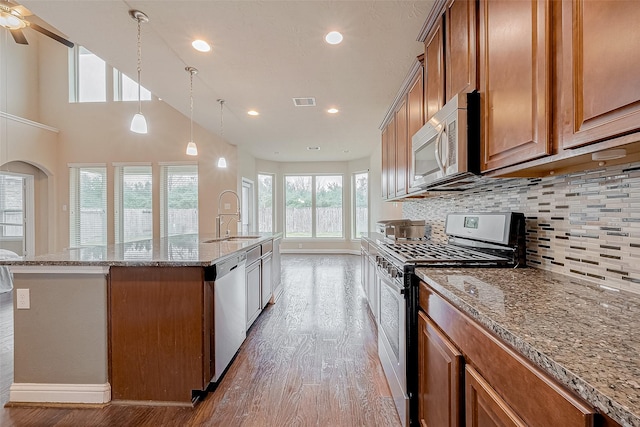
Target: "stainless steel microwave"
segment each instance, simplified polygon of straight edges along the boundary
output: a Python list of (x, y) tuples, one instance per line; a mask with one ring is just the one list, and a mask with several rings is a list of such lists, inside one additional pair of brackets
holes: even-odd
[(480, 171), (480, 132), (479, 95), (476, 91), (472, 93), (456, 95), (421, 128), (412, 138), (412, 158), (411, 165), (412, 189), (443, 190), (459, 190), (468, 188), (468, 184), (476, 180), (477, 175)]

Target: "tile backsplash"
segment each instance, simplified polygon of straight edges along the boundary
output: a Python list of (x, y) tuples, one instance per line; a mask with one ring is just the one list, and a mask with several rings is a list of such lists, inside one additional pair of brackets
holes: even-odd
[(594, 282), (610, 287), (640, 293), (640, 162), (560, 176), (530, 179), (521, 178), (495, 179), (462, 193), (447, 193), (428, 198), (404, 202), (402, 207), (404, 217), (412, 219), (426, 219), (431, 225), (431, 239), (437, 241), (446, 239), (444, 228), (446, 214), (453, 212), (469, 212), (512, 211), (525, 213), (526, 219), (527, 243), (527, 265), (533, 267), (565, 274)]

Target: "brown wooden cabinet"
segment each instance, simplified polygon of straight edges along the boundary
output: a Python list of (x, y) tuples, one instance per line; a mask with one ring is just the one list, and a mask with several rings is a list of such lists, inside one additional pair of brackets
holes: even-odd
[(411, 164), (412, 154), (411, 139), (414, 133), (421, 128), (424, 123), (423, 92), (423, 75), (422, 56), (420, 56), (410, 71), (394, 103), (388, 112), (385, 125), (382, 130), (382, 198), (387, 199), (399, 198), (408, 194), (411, 181)]
[(640, 67), (640, 1), (619, 1), (607, 2), (575, 0), (562, 3), (562, 82), (563, 102), (562, 109), (563, 121), (562, 148), (571, 148), (614, 137), (622, 134), (640, 131), (640, 80), (637, 73)]
[(465, 0), (449, 0), (446, 6), (445, 13), (445, 73), (446, 77), (445, 98), (445, 104), (457, 94), (471, 92), (477, 88), (476, 65), (477, 61), (476, 54), (476, 14), (477, 2)]
[(464, 365), (463, 356), (448, 339), (423, 312), (419, 312), (418, 325), (418, 356), (420, 363), (418, 375), (418, 386), (419, 416), (421, 425), (427, 427), (454, 427), (462, 425), (461, 413), (462, 393), (462, 370)]
[(204, 281), (204, 269), (199, 267), (111, 267), (108, 292), (109, 310), (109, 377), (113, 401), (136, 401), (169, 402), (191, 405), (194, 391), (202, 391), (206, 389), (215, 371), (213, 344), (213, 283)]
[(465, 399), (466, 405), (465, 410), (467, 427), (526, 427), (526, 425), (509, 406), (483, 378), (476, 370), (469, 366), (465, 367)]
[(424, 69), (422, 63), (418, 68), (414, 80), (411, 85), (407, 95), (408, 136), (408, 157), (407, 170), (408, 192), (410, 192), (413, 179), (413, 168), (412, 161), (413, 157), (412, 150), (412, 136), (425, 124), (424, 115)]
[[(382, 162), (383, 168), (382, 177), (383, 175), (382, 186), (386, 187), (387, 191), (383, 193), (382, 197), (386, 199), (390, 199), (396, 196), (396, 125), (395, 114), (385, 129), (383, 133)], [(386, 150), (384, 146), (386, 141)], [(386, 164), (386, 173), (384, 168)], [(386, 177), (386, 186), (385, 183), (385, 175)]]
[(425, 41), (425, 82), (424, 86), (425, 92), (425, 121), (428, 121), (435, 113), (441, 109), (445, 102), (445, 98), (444, 94), (445, 88), (444, 37), (443, 33), (442, 16), (435, 23)]
[(383, 199), (387, 199), (389, 194), (388, 186), (389, 164), (388, 150), (389, 144), (389, 136), (390, 130), (388, 125), (382, 130), (381, 139), (381, 195)]
[(408, 118), (408, 109), (407, 98), (405, 95), (395, 113), (395, 124), (396, 136), (395, 140), (396, 144), (395, 158), (396, 162), (395, 173), (395, 197), (406, 195), (408, 188), (408, 170), (410, 155), (409, 149)]
[(482, 127), (481, 160), (481, 170), (486, 171), (511, 165), (551, 154), (551, 99), (550, 0), (497, 1), (491, 0), (481, 0), (479, 4), (479, 87), (481, 95)]
[[(468, 425), (476, 426), (509, 425), (582, 427), (592, 427), (597, 420), (595, 409), (559, 384), (546, 373), (504, 343), (431, 289), (426, 283), (421, 282), (419, 294), (419, 304), (424, 313), (421, 317), (431, 321), (433, 331), (441, 331), (440, 340), (445, 343), (448, 355), (462, 353), (467, 371), (465, 378), (465, 414)], [(448, 411), (452, 405), (440, 395), (440, 411)], [(448, 356), (440, 356), (440, 369), (446, 368)], [(424, 360), (419, 360), (419, 370), (431, 368)], [(423, 414), (425, 404), (421, 396), (419, 400), (419, 413)], [(435, 332), (428, 337), (435, 343)], [(437, 401), (433, 400), (427, 404), (426, 409), (430, 409), (428, 405)], [(444, 394), (450, 395), (448, 388)], [(425, 374), (419, 373), (419, 378)]]

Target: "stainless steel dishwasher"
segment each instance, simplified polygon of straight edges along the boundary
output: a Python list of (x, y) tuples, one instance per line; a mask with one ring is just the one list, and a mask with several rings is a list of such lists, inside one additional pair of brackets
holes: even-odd
[(246, 337), (246, 289), (245, 285), (246, 253), (241, 253), (227, 258), (215, 265), (216, 270), (214, 282), (214, 311), (215, 373), (212, 381), (217, 383), (234, 357)]

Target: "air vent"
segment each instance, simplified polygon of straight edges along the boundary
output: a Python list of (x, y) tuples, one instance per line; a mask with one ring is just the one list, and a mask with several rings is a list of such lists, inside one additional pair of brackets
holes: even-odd
[(314, 97), (306, 97), (302, 98), (292, 98), (295, 106), (297, 107), (301, 107), (316, 106), (316, 101)]

